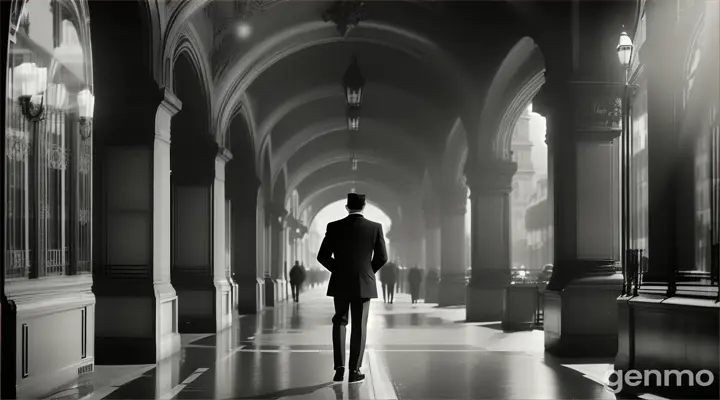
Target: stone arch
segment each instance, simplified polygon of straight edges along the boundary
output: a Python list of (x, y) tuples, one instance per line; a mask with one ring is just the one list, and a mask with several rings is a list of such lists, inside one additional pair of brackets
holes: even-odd
[(339, 200), (345, 199), (347, 194), (352, 188), (356, 188), (360, 192), (370, 193), (371, 198), (368, 198), (368, 202), (374, 204), (389, 216), (394, 224), (398, 224), (401, 218), (401, 214), (400, 210), (402, 207), (397, 194), (393, 189), (384, 184), (368, 180), (352, 181), (339, 180), (307, 196), (299, 205), (298, 210), (302, 211), (313, 205), (310, 210), (309, 221), (312, 221), (320, 210), (325, 206)]
[(286, 197), (286, 191), (292, 189), (287, 186), (286, 181), (287, 177), (286, 175), (285, 168), (282, 168), (276, 180), (273, 185), (273, 201), (282, 204), (282, 203)]
[[(341, 87), (337, 83), (320, 86), (317, 86), (312, 89), (289, 98), (282, 104), (273, 110), (261, 123), (256, 133), (260, 148), (263, 149), (268, 145), (274, 127), (283, 120), (283, 118), (296, 109), (316, 101), (333, 98), (344, 99), (344, 95)], [(366, 90), (370, 90), (378, 92), (382, 95), (391, 96), (404, 95), (426, 108), (426, 112), (431, 113), (436, 111), (434, 105), (419, 97), (402, 89), (397, 88), (387, 84), (372, 84), (371, 90), (366, 84)]]
[(466, 162), (468, 151), (468, 143), (466, 131), (461, 119), (458, 118), (455, 122), (446, 141), (446, 145), (442, 161), (442, 179), (451, 182), (460, 182), (464, 174), (464, 166)]
[[(340, 132), (347, 131), (347, 122), (345, 118), (338, 117), (318, 122), (299, 131), (295, 134), (276, 151), (273, 160), (273, 171), (279, 170), (282, 166), (286, 164), (292, 155), (298, 151), (303, 145), (325, 135)], [(393, 140), (401, 140), (406, 144), (408, 151), (414, 153), (425, 162), (429, 161), (428, 156), (421, 146), (413, 136), (397, 128), (380, 123), (376, 126), (382, 127), (394, 133)], [(272, 178), (276, 178), (276, 171)]]
[(502, 159), (510, 159), (510, 143), (515, 124), (523, 111), (544, 84), (545, 61), (540, 49), (532, 38), (526, 36), (520, 39), (508, 53), (496, 72), (488, 91), (480, 117), (479, 132), (473, 134), (479, 135), (478, 148), (474, 149), (479, 159), (483, 154), (487, 156)]
[(263, 190), (264, 200), (270, 202), (273, 198), (273, 191), (272, 172), (271, 165), (270, 154), (269, 150), (265, 152), (262, 162), (263, 166), (261, 173), (261, 179)]
[[(296, 189), (303, 181), (319, 170), (330, 165), (344, 162), (348, 162), (349, 157), (347, 149), (336, 149), (320, 154), (308, 162), (304, 163), (291, 174), (287, 178), (287, 189), (291, 191)], [(370, 151), (364, 150), (355, 150), (355, 156), (359, 162), (371, 163), (385, 167), (389, 170), (398, 172), (403, 176), (410, 177), (415, 173), (403, 165), (390, 158), (376, 155)], [(281, 172), (275, 185), (281, 180), (285, 181)]]
[(158, 1), (147, 1), (143, 2), (139, 2), (141, 9), (141, 14), (142, 20), (141, 29), (144, 40), (142, 41), (145, 45), (143, 50), (145, 51), (144, 57), (151, 69), (153, 78), (160, 84), (163, 82), (162, 75), (163, 68), (162, 57), (162, 27), (160, 5)]
[[(233, 109), (252, 82), (267, 69), (284, 58), (309, 47), (340, 41), (360, 41), (389, 47), (408, 54), (425, 63), (432, 63), (440, 67), (444, 76), (450, 76), (462, 99), (471, 97), (468, 92), (471, 80), (466, 72), (454, 58), (433, 41), (415, 32), (382, 22), (366, 21), (355, 29), (352, 37), (339, 37), (333, 25), (319, 20), (304, 23), (290, 27), (268, 38), (253, 48), (223, 72), (217, 80), (218, 95), (215, 107), (217, 124), (222, 129)], [(372, 39), (370, 32), (386, 40)], [(361, 37), (364, 31), (366, 37)]]
[[(193, 66), (203, 91), (206, 111), (208, 116), (206, 124), (205, 133), (213, 133), (213, 116), (212, 101), (213, 97), (212, 70), (207, 56), (207, 52), (194, 26), (189, 24), (180, 33), (178, 41), (172, 49), (167, 48), (163, 60), (163, 84), (170, 88), (171, 92), (176, 93), (175, 72), (175, 66), (180, 57), (185, 56)], [(222, 138), (217, 138), (218, 143), (223, 144)]]

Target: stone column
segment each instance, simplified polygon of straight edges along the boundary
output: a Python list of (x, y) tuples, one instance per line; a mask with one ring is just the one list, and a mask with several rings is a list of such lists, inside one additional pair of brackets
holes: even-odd
[[(180, 350), (180, 341), (178, 331), (178, 298), (171, 281), (170, 141), (172, 117), (181, 109), (181, 102), (168, 90), (146, 89), (141, 101), (132, 102), (132, 108), (116, 108), (118, 114), (107, 115), (95, 125), (107, 136), (103, 144), (98, 140), (98, 154), (96, 161), (101, 167), (96, 175), (94, 199), (98, 215), (94, 237), (98, 250), (95, 254), (98, 264), (94, 272), (93, 290), (97, 298), (95, 320), (95, 340), (96, 362), (104, 364), (145, 364), (157, 362)], [(126, 118), (129, 112), (133, 114), (132, 123)], [(139, 87), (133, 96), (137, 99)]]
[(274, 306), (280, 303), (284, 300), (285, 286), (285, 280), (283, 274), (283, 249), (284, 245), (283, 238), (283, 224), (286, 211), (281, 207), (277, 205), (270, 205), (270, 212), (267, 214), (270, 219), (270, 225), (268, 228), (268, 232), (270, 239), (270, 244), (269, 248), (270, 254), (270, 276), (266, 280), (266, 297), (268, 306)]
[(554, 271), (544, 295), (544, 329), (546, 350), (554, 354), (573, 356), (613, 356), (617, 351), (617, 308), (615, 300), (621, 293), (622, 276), (616, 263), (620, 260), (620, 196), (619, 123), (606, 114), (596, 113), (598, 109), (612, 110), (621, 92), (620, 87), (602, 83), (554, 81), (549, 77), (547, 85), (553, 96), (553, 111), (547, 116), (550, 185), (554, 207)]
[(472, 275), (471, 280), (467, 287), (467, 320), (472, 322), (497, 321), (502, 320), (505, 288), (509, 285), (511, 276), (511, 254), (510, 193), (512, 189), (512, 179), (517, 167), (516, 162), (495, 160), (470, 163), (471, 168), (466, 172), (471, 194), (471, 211)]
[(426, 232), (425, 239), (425, 256), (426, 268), (423, 280), (423, 285), (425, 292), (425, 303), (438, 303), (438, 280), (441, 262), (441, 233), (437, 213), (425, 213)]
[(179, 300), (178, 324), (181, 333), (212, 333), (217, 331), (219, 314), (224, 310), (215, 308), (221, 301), (216, 289), (220, 278), (215, 258), (216, 254), (216, 225), (221, 222), (217, 221), (218, 194), (222, 195), (222, 204), (219, 214), (224, 216), (224, 183), (218, 180), (218, 174), (223, 177), (217, 162), (224, 168), (226, 160), (218, 159), (218, 147), (213, 136), (209, 134), (180, 131), (182, 138), (172, 143), (172, 187), (173, 191), (172, 256), (172, 282), (178, 294)]
[(221, 148), (215, 159), (215, 178), (213, 184), (213, 278), (215, 289), (215, 313), (216, 331), (220, 332), (232, 325), (233, 303), (231, 285), (228, 279), (226, 267), (227, 262), (226, 257), (226, 208), (225, 177), (226, 165), (232, 158), (231, 153)]
[(463, 184), (457, 183), (456, 186), (445, 188), (439, 195), (442, 207), (442, 214), (440, 222), (441, 232), (441, 279), (439, 285), (439, 295), (438, 302), (440, 306), (465, 305), (466, 272), (467, 264), (465, 253), (465, 218), (467, 199), (467, 189)]

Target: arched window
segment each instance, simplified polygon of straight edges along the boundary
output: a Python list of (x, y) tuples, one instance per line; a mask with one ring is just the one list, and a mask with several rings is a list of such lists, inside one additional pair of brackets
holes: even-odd
[(11, 279), (91, 272), (91, 248), (92, 116), (94, 105), (87, 5), (86, 0), (42, 0), (24, 1), (14, 0), (12, 7), (8, 52), (8, 80), (5, 114), (6, 122), (5, 137), (7, 148), (4, 164), (7, 212), (4, 226), (6, 237), (5, 277)]

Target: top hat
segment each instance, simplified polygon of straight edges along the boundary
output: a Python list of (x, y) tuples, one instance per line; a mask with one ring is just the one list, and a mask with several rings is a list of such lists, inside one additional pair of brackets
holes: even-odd
[(366, 196), (364, 194), (352, 193), (348, 193), (347, 198), (347, 207), (352, 210), (358, 210), (362, 209), (365, 205), (365, 200)]

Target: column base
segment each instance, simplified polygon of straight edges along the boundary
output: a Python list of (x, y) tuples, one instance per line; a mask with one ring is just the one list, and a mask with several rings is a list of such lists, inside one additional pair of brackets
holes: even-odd
[(215, 308), (216, 332), (220, 332), (228, 328), (232, 325), (233, 315), (232, 292), (232, 287), (226, 277), (215, 280)]
[(423, 285), (425, 289), (425, 303), (438, 303), (438, 299), (439, 283), (436, 281), (429, 281)]
[(616, 299), (621, 295), (622, 279), (621, 273), (608, 276), (588, 276), (571, 281), (563, 290), (544, 290), (544, 323), (545, 349), (548, 353), (562, 357), (613, 357), (617, 354), (618, 344), (618, 316)]
[(487, 288), (477, 287), (470, 284), (466, 286), (466, 296), (467, 300), (466, 311), (466, 322), (488, 322), (501, 321), (503, 316), (503, 306), (504, 288)]
[(535, 328), (537, 319), (541, 304), (540, 299), (541, 293), (539, 285), (535, 284), (512, 284), (507, 287), (504, 292), (503, 315), (501, 327), (505, 331), (512, 331), (531, 330)]
[(117, 279), (111, 279), (107, 281), (97, 280), (94, 285), (97, 301), (97, 311), (95, 321), (96, 336), (95, 343), (97, 364), (105, 365), (153, 364), (172, 355), (180, 350), (180, 339), (177, 326), (179, 301), (173, 286), (168, 282), (154, 283), (150, 280), (128, 281)]
[(276, 304), (284, 303), (287, 299), (287, 286), (288, 284), (286, 280), (280, 278), (278, 279), (274, 279), (275, 285), (276, 286), (275, 291), (275, 300)]
[(265, 283), (263, 278), (242, 278), (237, 282), (238, 286), (238, 311), (242, 314), (256, 314), (262, 312), (265, 306)]
[[(92, 284), (92, 277), (88, 275), (75, 275), (6, 283), (3, 301), (3, 375), (13, 377), (12, 381), (3, 383), (3, 398), (43, 398), (53, 389), (78, 379), (79, 371), (91, 372), (96, 361), (92, 339), (82, 343), (81, 337), (92, 338), (95, 334), (95, 312), (96, 300), (91, 290)], [(27, 376), (22, 379), (23, 358), (27, 358)], [(23, 332), (27, 335), (27, 342), (23, 343)], [(39, 349), (53, 349), (53, 351), (36, 351)]]
[(456, 276), (443, 276), (440, 281), (438, 287), (438, 303), (439, 307), (465, 305), (466, 303), (466, 292), (465, 288), (467, 283), (464, 274)]
[(231, 292), (232, 308), (232, 312), (233, 316), (237, 315), (238, 313), (238, 295), (239, 297), (238, 285), (234, 278), (228, 278), (229, 283)]
[(265, 293), (265, 307), (274, 307), (279, 304), (278, 299), (279, 295), (277, 292), (279, 288), (275, 279), (267, 277), (264, 279)]
[[(720, 376), (720, 345), (718, 339), (720, 335), (720, 306), (714, 299), (666, 298), (661, 302), (656, 298), (639, 297), (619, 297), (616, 301), (619, 319), (619, 344), (615, 364), (615, 371), (637, 370), (642, 372), (659, 370), (663, 376), (667, 370), (689, 371), (707, 381), (707, 374), (697, 374), (703, 370), (710, 371), (714, 377)], [(648, 393), (667, 398), (716, 398), (720, 387), (718, 379), (714, 379), (709, 386), (700, 386), (693, 380), (694, 386), (688, 387), (688, 376), (683, 376), (679, 384), (674, 376), (669, 383), (662, 385), (628, 387), (626, 384), (621, 393), (629, 395)]]
[(503, 317), (503, 313), (505, 290), (510, 281), (510, 271), (490, 269), (483, 269), (474, 270), (471, 282), (467, 285), (466, 290), (467, 305), (466, 310), (466, 320), (469, 322), (488, 322), (501, 321)]
[(178, 329), (180, 333), (190, 333), (195, 334), (216, 333), (218, 328), (218, 313), (222, 308), (218, 309), (215, 307), (221, 307), (218, 290), (212, 276), (206, 276), (198, 277), (191, 274), (182, 274), (178, 270), (173, 277), (173, 285), (177, 293), (178, 299)]

